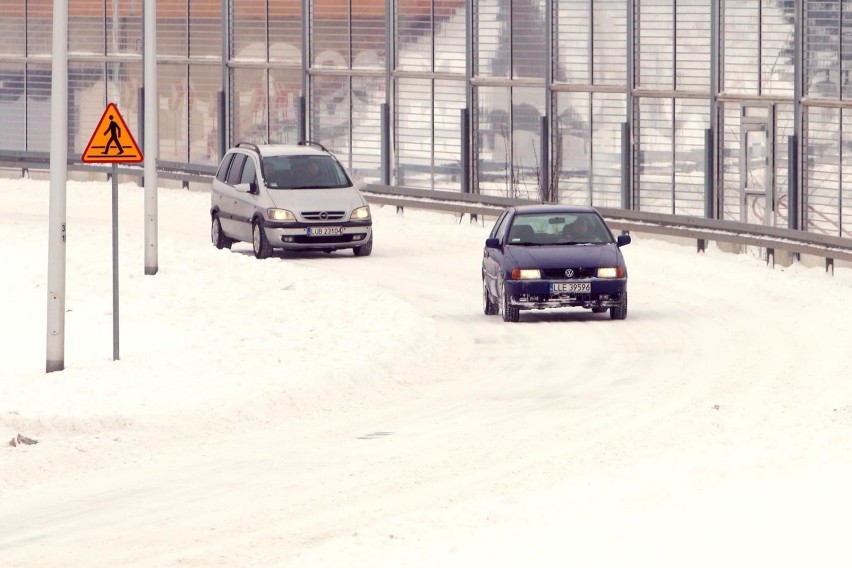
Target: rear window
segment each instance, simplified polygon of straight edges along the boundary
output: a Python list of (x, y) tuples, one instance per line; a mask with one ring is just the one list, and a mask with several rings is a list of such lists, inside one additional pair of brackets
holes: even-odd
[(344, 170), (334, 157), (326, 155), (298, 155), (296, 156), (272, 156), (263, 158), (262, 165), (263, 174), (267, 187), (271, 189), (317, 189), (350, 187), (352, 183)]

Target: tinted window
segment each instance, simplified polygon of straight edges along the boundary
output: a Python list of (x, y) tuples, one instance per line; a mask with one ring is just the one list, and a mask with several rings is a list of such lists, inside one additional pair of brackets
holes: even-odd
[(227, 154), (223, 159), (217, 172), (216, 177), (219, 181), (225, 182), (227, 178), (227, 174), (234, 155), (232, 154)]
[(228, 175), (227, 183), (231, 185), (235, 185), (239, 184), (242, 177), (243, 164), (245, 163), (247, 157), (243, 154), (235, 154), (233, 162), (229, 170)]
[(247, 159), (243, 167), (241, 179), (241, 183), (249, 183), (251, 184), (256, 182), (256, 173), (254, 160), (250, 159)]
[(498, 237), (499, 234), (501, 234), (501, 229), (508, 215), (508, 210), (505, 210), (498, 218), (489, 236), (492, 237)]

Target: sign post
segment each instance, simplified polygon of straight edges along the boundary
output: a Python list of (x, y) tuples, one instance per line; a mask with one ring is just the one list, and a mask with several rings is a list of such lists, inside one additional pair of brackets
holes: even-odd
[(119, 300), (118, 291), (119, 287), (118, 276), (118, 177), (117, 164), (122, 163), (140, 163), (143, 159), (143, 155), (115, 104), (109, 102), (82, 156), (82, 161), (86, 163), (107, 163), (112, 164), (111, 176), (112, 188), (112, 254), (113, 276), (113, 360), (119, 360)]

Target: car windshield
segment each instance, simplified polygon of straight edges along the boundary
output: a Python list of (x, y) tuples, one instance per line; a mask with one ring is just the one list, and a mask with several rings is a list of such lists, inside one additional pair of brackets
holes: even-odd
[(271, 189), (318, 189), (347, 187), (352, 185), (344, 170), (333, 157), (326, 155), (297, 155), (293, 156), (270, 156), (262, 159), (262, 168), (267, 187)]
[(538, 213), (534, 214), (522, 214), (514, 216), (508, 237), (508, 244), (519, 246), (579, 245), (611, 243), (613, 240), (610, 232), (599, 216), (593, 213)]

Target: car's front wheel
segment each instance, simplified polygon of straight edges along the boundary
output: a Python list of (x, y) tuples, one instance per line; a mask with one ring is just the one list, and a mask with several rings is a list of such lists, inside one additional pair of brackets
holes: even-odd
[(256, 258), (261, 259), (268, 258), (272, 252), (272, 248), (267, 238), (261, 221), (257, 220), (253, 222), (252, 233), (252, 239), (253, 251)]
[(520, 310), (517, 306), (513, 306), (510, 302), (509, 293), (502, 278), (499, 280), (500, 305), (500, 309), (504, 322), (518, 322)]
[(354, 256), (369, 256), (372, 251), (373, 241), (372, 236), (364, 245), (355, 247), (353, 248), (353, 252)]
[(211, 239), (213, 244), (217, 249), (230, 248), (233, 243), (233, 241), (224, 235), (218, 215), (212, 215), (211, 232)]
[(626, 319), (627, 315), (628, 306), (627, 299), (627, 294), (626, 290), (623, 294), (621, 302), (617, 307), (610, 308), (610, 315), (611, 319), (618, 320), (622, 320)]
[(492, 298), (488, 290), (486, 282), (484, 277), (482, 282), (483, 296), (483, 308), (485, 315), (497, 315), (499, 312), (499, 306)]

